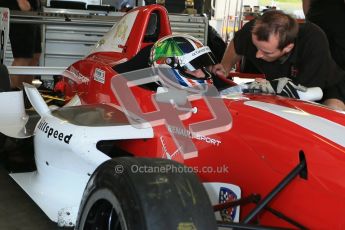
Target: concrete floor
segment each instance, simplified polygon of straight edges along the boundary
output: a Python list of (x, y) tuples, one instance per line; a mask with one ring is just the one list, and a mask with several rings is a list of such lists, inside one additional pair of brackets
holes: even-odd
[(14, 153), (12, 156), (12, 152), (5, 155), (3, 152), (0, 152), (0, 222), (0, 229), (4, 230), (63, 230), (72, 228), (59, 228), (56, 223), (52, 222), (36, 204), (31, 199), (15, 182), (8, 174), (8, 170), (13, 167), (20, 172), (23, 165), (32, 167), (31, 163), (27, 160), (32, 157), (31, 153)]

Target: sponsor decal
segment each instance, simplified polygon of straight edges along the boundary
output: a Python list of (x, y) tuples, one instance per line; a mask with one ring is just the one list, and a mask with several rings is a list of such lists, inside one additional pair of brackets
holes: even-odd
[(43, 121), (41, 121), (38, 126), (38, 129), (47, 134), (47, 137), (48, 139), (51, 138), (58, 140), (67, 144), (69, 144), (70, 141), (73, 135), (74, 134), (71, 134), (67, 135), (50, 126), (47, 122)]
[[(231, 189), (223, 187), (220, 187), (219, 196), (219, 202), (220, 204), (232, 201), (237, 200), (237, 196), (236, 195)], [(223, 221), (229, 222), (233, 222), (236, 215), (237, 206), (233, 207), (231, 207), (220, 211), (220, 214)]]
[(204, 46), (204, 47), (197, 49), (190, 54), (193, 56), (198, 56), (208, 52), (211, 52), (210, 48), (208, 46)]
[(65, 70), (63, 74), (63, 76), (64, 76), (78, 83), (88, 83), (89, 81), (89, 79), (80, 73), (75, 67), (71, 66), (69, 70)]
[(96, 68), (94, 74), (94, 80), (102, 84), (106, 83), (105, 82), (105, 71), (104, 71), (100, 69)]
[(183, 66), (188, 63), (192, 60), (206, 53), (207, 53), (211, 52), (210, 48), (208, 46), (204, 46), (204, 47), (199, 48), (194, 51), (183, 56), (184, 57), (180, 59), (181, 66)]
[(182, 136), (187, 137), (194, 139), (195, 139), (206, 142), (207, 143), (211, 144), (215, 146), (219, 146), (222, 142), (219, 140), (215, 139), (192, 132), (189, 130), (183, 128), (177, 127), (172, 126), (168, 125), (168, 130), (170, 133), (177, 134)]

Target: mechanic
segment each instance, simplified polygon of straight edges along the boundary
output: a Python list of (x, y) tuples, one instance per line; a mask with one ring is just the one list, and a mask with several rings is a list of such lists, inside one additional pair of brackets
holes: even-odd
[(345, 20), (345, 0), (330, 0), (326, 1), (320, 0), (302, 0), (303, 4), (303, 10), (307, 20), (314, 23), (320, 27), (325, 33), (328, 39), (330, 47), (331, 54), (336, 63), (345, 71), (345, 28), (344, 24)]
[[(42, 50), (41, 45), (41, 27), (35, 24), (31, 24), (11, 23), (10, 28), (9, 34), (14, 61), (13, 60), (12, 66), (38, 66)], [(6, 7), (12, 10), (30, 11), (39, 9), (41, 5), (40, 0), (0, 0), (0, 7)], [(26, 82), (31, 84), (34, 76), (29, 76), (21, 75), (17, 76), (15, 75), (11, 77), (11, 87), (14, 89), (21, 88), (23, 87), (22, 82)]]
[(287, 78), (292, 80), (294, 86), (302, 85), (308, 87), (320, 87), (323, 91), (324, 95), (322, 101), (326, 105), (334, 109), (345, 110), (345, 73), (334, 61), (331, 57), (326, 36), (320, 28), (309, 22), (299, 25), (295, 19), (281, 11), (273, 10), (265, 13), (260, 17), (245, 24), (243, 28), (236, 33), (234, 38), (227, 47), (221, 63), (212, 67), (212, 73), (225, 77), (234, 65), (240, 61), (242, 57), (252, 62), (259, 71), (265, 74), (268, 81), (260, 80), (254, 82), (252, 87), (257, 88), (264, 88), (263, 92), (272, 93), (271, 87), (267, 87), (273, 79), (277, 79), (278, 85), (280, 80), (286, 81)]

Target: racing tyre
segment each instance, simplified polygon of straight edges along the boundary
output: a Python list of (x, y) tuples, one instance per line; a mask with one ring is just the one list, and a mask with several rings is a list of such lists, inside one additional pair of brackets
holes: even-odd
[(183, 165), (176, 162), (164, 159), (159, 159), (124, 157), (122, 158), (115, 158), (106, 162), (99, 166), (91, 177), (85, 189), (79, 211), (76, 225), (76, 229), (81, 230), (97, 229), (118, 230), (138, 230), (189, 229), (208, 230), (217, 229), (214, 214), (207, 193), (195, 174), (190, 169)]

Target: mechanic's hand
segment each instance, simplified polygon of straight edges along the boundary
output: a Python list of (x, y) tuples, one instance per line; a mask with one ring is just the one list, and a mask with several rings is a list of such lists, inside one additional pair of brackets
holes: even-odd
[(276, 94), (292, 98), (298, 98), (299, 100), (299, 96), (297, 91), (306, 92), (307, 90), (307, 88), (299, 84), (297, 85), (292, 82), (291, 79), (284, 77), (285, 78), (280, 78), (272, 80), (271, 83), (272, 86), (275, 90)]
[(251, 92), (256, 93), (260, 93), (275, 94), (276, 92), (268, 80), (260, 78), (258, 78), (254, 80), (256, 81), (251, 82), (248, 86), (248, 91)]
[(29, 11), (31, 10), (31, 6), (28, 0), (17, 0), (18, 5), (21, 11)]

